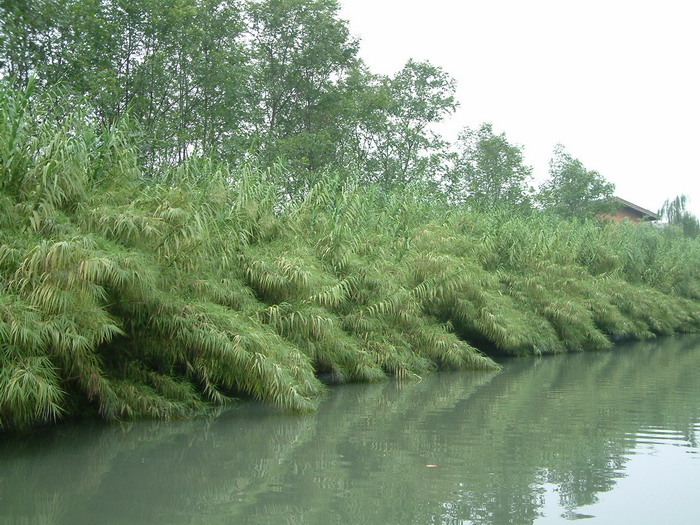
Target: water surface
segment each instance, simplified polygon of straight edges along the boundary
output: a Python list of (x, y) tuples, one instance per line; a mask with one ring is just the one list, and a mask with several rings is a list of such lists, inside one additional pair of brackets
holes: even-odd
[(700, 524), (700, 337), (688, 336), (620, 346), (611, 352), (505, 360), (501, 372), (439, 373), (415, 382), (351, 385), (331, 388), (317, 413), (304, 416), (290, 415), (256, 404), (241, 404), (209, 419), (105, 425), (94, 423), (66, 424), (22, 438), (0, 437), (0, 524), (430, 524), (551, 524), (582, 519), (591, 524)]

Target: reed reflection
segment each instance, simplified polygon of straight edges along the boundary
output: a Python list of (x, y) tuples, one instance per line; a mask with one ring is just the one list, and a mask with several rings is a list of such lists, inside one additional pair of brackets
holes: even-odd
[(455, 373), (436, 374), (415, 382), (351, 385), (332, 389), (316, 414), (296, 417), (256, 405), (241, 405), (205, 419), (170, 422), (144, 422), (113, 426), (94, 424), (65, 425), (21, 439), (6, 439), (0, 445), (0, 523), (78, 524), (83, 523), (215, 524), (244, 523), (426, 523), (531, 524), (542, 514), (547, 486), (557, 494), (560, 511), (571, 516), (616, 486), (633, 454), (645, 446), (676, 445), (698, 453), (700, 337), (687, 337), (621, 346), (611, 352), (507, 360), (501, 372)]

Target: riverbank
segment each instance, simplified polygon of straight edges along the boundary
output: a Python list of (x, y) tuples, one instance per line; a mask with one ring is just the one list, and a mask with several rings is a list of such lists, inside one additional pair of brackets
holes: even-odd
[(390, 374), (407, 379), (437, 369), (495, 369), (498, 365), (478, 349), (521, 355), (611, 348), (613, 338), (639, 339), (700, 329), (700, 243), (671, 228), (567, 219), (541, 213), (470, 212), (427, 197), (418, 189), (389, 194), (356, 183), (347, 174), (324, 175), (300, 198), (288, 198), (279, 182), (285, 174), (251, 167), (234, 172), (200, 159), (146, 177), (141, 171), (132, 139), (118, 129), (100, 129), (77, 119), (60, 124), (38, 121), (28, 112), (4, 123), (0, 194), (0, 365), (0, 424), (4, 429), (31, 426), (81, 414), (93, 414), (105, 419), (183, 417), (210, 403), (224, 403), (239, 395), (250, 396), (295, 411), (313, 410), (324, 387), (317, 376), (330, 375), (335, 382), (380, 380)]

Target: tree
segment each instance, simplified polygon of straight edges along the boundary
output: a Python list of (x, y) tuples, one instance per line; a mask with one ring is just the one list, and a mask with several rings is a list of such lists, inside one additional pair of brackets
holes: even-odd
[(453, 113), (458, 105), (454, 98), (455, 82), (444, 70), (427, 62), (409, 61), (394, 77), (374, 76), (367, 80), (367, 87), (356, 104), (367, 118), (358, 122), (353, 136), (361, 142), (362, 162), (357, 168), (369, 181), (379, 183), (385, 187), (402, 186), (413, 183), (435, 182), (447, 171), (446, 160), (448, 156), (447, 143), (431, 127)]
[(192, 154), (212, 152), (218, 156), (246, 150), (248, 110), (255, 102), (250, 98), (248, 59), (242, 36), (245, 29), (238, 1), (214, 0), (70, 0), (60, 3), (55, 0), (42, 0), (36, 2), (0, 0), (0, 14), (3, 20), (0, 30), (0, 72), (12, 75), (24, 81), (30, 74), (36, 76), (39, 85), (60, 85), (63, 99), (74, 105), (88, 99), (92, 107), (92, 117), (109, 125), (129, 114), (140, 126), (142, 151), (151, 164), (175, 164)]
[(673, 199), (666, 200), (659, 212), (661, 219), (666, 221), (669, 225), (673, 225), (680, 228), (687, 237), (695, 238), (700, 235), (700, 221), (691, 213), (686, 208), (688, 200), (686, 195), (681, 195)]
[[(338, 141), (337, 110), (342, 93), (339, 86), (355, 66), (358, 44), (350, 35), (346, 22), (338, 18), (339, 5), (336, 0), (261, 0), (247, 3), (252, 61), (253, 85), (258, 97), (258, 113), (254, 123), (258, 152), (264, 163), (271, 163), (283, 157), (286, 164), (297, 172), (320, 170), (332, 163)], [(289, 189), (293, 193), (303, 188), (305, 182), (291, 183)]]
[(560, 215), (582, 218), (592, 217), (598, 214), (614, 211), (616, 204), (612, 199), (615, 187), (596, 171), (586, 169), (580, 160), (576, 159), (566, 152), (562, 144), (555, 146), (553, 158), (550, 160), (549, 179), (540, 186), (538, 200), (544, 208)]
[[(170, 2), (155, 0), (156, 10), (150, 15), (153, 22), (146, 35), (148, 54), (141, 67), (143, 79), (148, 81), (138, 90), (147, 113), (157, 134), (154, 138), (163, 144), (169, 163), (179, 163), (192, 154), (213, 154), (216, 158), (237, 159), (248, 147), (251, 131), (248, 122), (257, 100), (249, 80), (252, 75), (249, 52), (242, 41), (246, 27), (239, 2), (220, 0), (177, 0)], [(158, 89), (152, 93), (154, 84)]]
[(449, 187), (450, 197), (457, 202), (462, 202), (479, 209), (491, 209), (503, 205), (515, 208), (526, 208), (530, 206), (532, 189), (529, 184), (531, 178), (532, 168), (524, 164), (523, 150), (518, 146), (509, 143), (504, 133), (494, 134), (491, 123), (483, 123), (479, 129), (465, 128), (458, 138), (458, 155), (449, 177)]
[(455, 81), (439, 68), (428, 63), (411, 61), (393, 77), (372, 75), (357, 57), (358, 43), (351, 36), (346, 22), (339, 18), (338, 0), (63, 0), (0, 0), (0, 76), (17, 76), (21, 82), (35, 75), (37, 87), (60, 85), (61, 108), (87, 104), (86, 117), (108, 126), (127, 116), (136, 124), (143, 165), (152, 173), (160, 167), (178, 165), (191, 156), (206, 155), (238, 166), (253, 156), (264, 166), (287, 165), (282, 181), (289, 196), (305, 192), (324, 170), (352, 171), (387, 186), (438, 181), (447, 170), (447, 144), (430, 128), (455, 110)]
[(26, 83), (31, 76), (36, 76), (37, 70), (40, 65), (48, 65), (52, 63), (61, 44), (56, 31), (56, 22), (64, 16), (65, 9), (58, 0), (0, 0), (0, 76), (5, 75), (15, 78), (21, 83)]

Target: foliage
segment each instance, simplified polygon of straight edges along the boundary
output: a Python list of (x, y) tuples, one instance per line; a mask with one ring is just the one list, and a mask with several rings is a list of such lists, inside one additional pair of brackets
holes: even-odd
[(687, 198), (685, 195), (681, 195), (672, 200), (666, 200), (659, 213), (661, 219), (666, 221), (668, 224), (681, 229), (684, 235), (689, 237), (696, 238), (700, 235), (700, 222), (693, 214), (686, 210)]
[(413, 184), (396, 193), (342, 173), (321, 175), (302, 197), (291, 199), (280, 179), (283, 168), (243, 167), (234, 171), (208, 158), (197, 158), (144, 177), (128, 123), (104, 127), (84, 115), (30, 97), (32, 89), (18, 90), (5, 82), (0, 90), (0, 283), (0, 424), (6, 428), (23, 427), (89, 412), (107, 419), (182, 416), (210, 403), (223, 403), (235, 396), (251, 396), (292, 410), (312, 410), (322, 387), (319, 374), (332, 381), (374, 381), (389, 374), (406, 379), (437, 368), (494, 369), (496, 365), (476, 349), (522, 354), (611, 347), (611, 340), (694, 330), (700, 326), (700, 242), (653, 226), (571, 220), (544, 213), (479, 212), (454, 207)]
[(0, 418), (3, 426), (23, 426), (86, 410), (81, 403), (108, 419), (142, 416), (163, 417), (179, 416), (209, 401), (222, 403), (233, 394), (244, 393), (294, 410), (310, 410), (322, 386), (314, 374), (328, 372), (337, 380), (375, 380), (390, 372), (404, 378), (439, 366), (488, 368), (496, 365), (424, 315), (405, 284), (381, 282), (392, 261), (380, 262), (384, 247), (362, 247), (349, 230), (367, 212), (359, 195), (331, 180), (321, 181), (302, 202), (290, 204), (264, 170), (242, 170), (234, 174), (207, 161), (192, 161), (149, 181), (139, 175), (137, 154), (126, 141), (128, 131), (118, 127), (100, 128), (78, 115), (59, 123), (33, 111), (28, 91), (15, 93), (6, 85), (2, 92), (2, 169), (3, 242), (0, 254), (3, 288), (1, 321), (2, 362)]
[(455, 111), (457, 104), (454, 97), (455, 81), (442, 69), (429, 63), (410, 60), (393, 78), (383, 80), (387, 104), (385, 110), (386, 116), (379, 129), (375, 131), (374, 149), (370, 151), (370, 163), (359, 172), (379, 175), (376, 180), (389, 187), (431, 180), (444, 172), (447, 144), (429, 127), (433, 124), (439, 122)]
[(596, 171), (586, 169), (579, 159), (572, 157), (560, 143), (555, 147), (554, 154), (550, 162), (549, 179), (541, 185), (538, 199), (544, 208), (560, 215), (567, 217), (589, 218), (601, 213), (611, 212), (615, 209), (616, 205), (612, 199), (615, 185), (606, 181), (604, 177)]
[(460, 135), (458, 143), (458, 156), (449, 178), (449, 195), (456, 201), (481, 210), (488, 210), (503, 206), (519, 209), (531, 208), (531, 189), (529, 185), (532, 169), (524, 164), (523, 152), (521, 148), (509, 143), (504, 133), (495, 134), (491, 124), (485, 123), (478, 129), (465, 128)]
[[(350, 37), (346, 23), (338, 18), (339, 4), (334, 0), (265, 0), (246, 4), (251, 36), (253, 87), (259, 98), (259, 116), (254, 125), (262, 158), (272, 162), (278, 158), (288, 159), (295, 171), (320, 169), (332, 162), (337, 142), (341, 140), (335, 121), (340, 115), (336, 109), (346, 95), (340, 87), (351, 70), (355, 67), (358, 43)], [(295, 193), (296, 188), (290, 188), (290, 193)]]
[(389, 185), (440, 180), (445, 170), (446, 143), (429, 127), (455, 111), (454, 80), (437, 66), (411, 60), (395, 76), (372, 75), (357, 57), (358, 43), (350, 34), (346, 21), (340, 19), (337, 0), (272, 0), (238, 1), (208, 0), (122, 0), (113, 3), (102, 0), (43, 0), (39, 2), (0, 1), (0, 76), (13, 77), (24, 84), (33, 76), (40, 87), (60, 86), (61, 107), (74, 107), (90, 100), (89, 117), (109, 126), (127, 115), (139, 126), (130, 130), (138, 136), (140, 155), (148, 172), (179, 165), (189, 157), (206, 155), (240, 169), (252, 158), (265, 168), (283, 163), (294, 175), (279, 180), (288, 196), (303, 195), (326, 170), (365, 174), (368, 180)]

